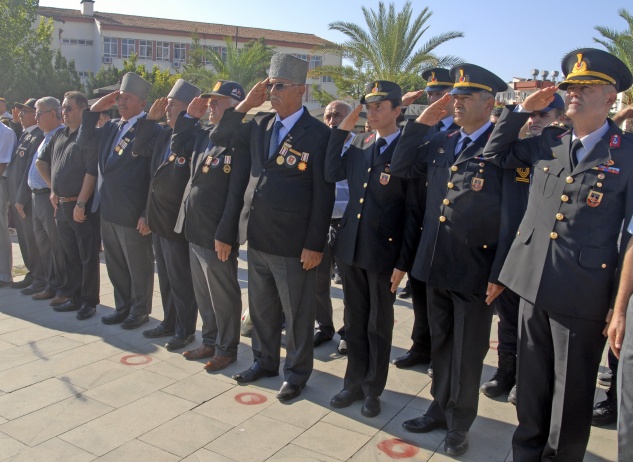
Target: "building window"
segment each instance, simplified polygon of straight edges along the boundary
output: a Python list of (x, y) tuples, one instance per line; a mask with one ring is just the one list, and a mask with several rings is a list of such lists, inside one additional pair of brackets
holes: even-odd
[(121, 53), (122, 58), (129, 58), (134, 54), (136, 53), (135, 46), (135, 40), (133, 39), (122, 39), (122, 55)]
[(322, 57), (320, 56), (312, 55), (310, 58), (309, 70), (313, 70), (318, 67), (322, 66)]
[(170, 61), (170, 46), (169, 42), (156, 42), (156, 60), (159, 61)]
[(77, 72), (80, 78), (87, 78), (91, 76), (92, 74), (91, 72), (87, 71), (79, 71)]
[(223, 62), (226, 61), (227, 57), (227, 49), (226, 47), (216, 46), (210, 46), (211, 50), (212, 50), (220, 55)]
[(117, 47), (118, 43), (117, 38), (107, 37), (103, 37), (103, 57), (109, 57), (113, 58), (117, 57)]
[(152, 60), (153, 42), (148, 40), (140, 40), (139, 43), (139, 59), (148, 60)]
[(174, 62), (184, 62), (186, 59), (186, 44), (180, 43), (174, 43), (173, 48), (174, 52), (174, 56), (173, 58)]
[(87, 46), (92, 46), (93, 44), (93, 40), (77, 39), (64, 38), (63, 40), (62, 38), (62, 44), (78, 45)]
[(333, 83), (333, 80), (331, 76), (322, 76), (322, 82), (325, 83)]

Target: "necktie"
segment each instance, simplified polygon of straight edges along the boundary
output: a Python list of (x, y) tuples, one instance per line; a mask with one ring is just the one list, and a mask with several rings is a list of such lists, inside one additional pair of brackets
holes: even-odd
[(460, 156), (462, 152), (466, 149), (471, 142), (471, 140), (469, 137), (465, 137), (462, 142), (461, 148), (460, 149), (456, 154), (455, 156), (456, 158)]
[(580, 139), (581, 138), (576, 138), (572, 143), (571, 147), (570, 156), (572, 168), (574, 168), (578, 165), (577, 152), (578, 150), (583, 147), (582, 143)]
[(436, 125), (436, 132), (441, 132), (444, 127), (444, 125), (443, 121), (439, 121)]
[(268, 157), (272, 157), (276, 153), (279, 143), (279, 134), (280, 130), (283, 125), (283, 123), (279, 120), (275, 122), (273, 130), (270, 141)]
[(375, 142), (373, 152), (373, 161), (375, 162), (378, 158), (379, 157), (381, 152), (381, 148), (387, 144), (385, 139), (384, 138), (380, 138)]
[(171, 148), (170, 143), (167, 143), (167, 144), (163, 158), (163, 163), (166, 162), (171, 154)]

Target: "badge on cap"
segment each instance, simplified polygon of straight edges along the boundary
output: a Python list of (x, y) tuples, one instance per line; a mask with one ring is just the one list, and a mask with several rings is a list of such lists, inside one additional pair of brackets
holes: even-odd
[(373, 88), (372, 89), (372, 93), (378, 93), (379, 91), (379, 89), (378, 82), (375, 82), (375, 84)]
[(379, 180), (381, 185), (386, 185), (389, 183), (391, 174), (386, 173), (382, 173), (380, 174), (380, 178)]
[(602, 199), (604, 194), (600, 192), (596, 191), (592, 189), (589, 193), (587, 200), (587, 202), (588, 206), (592, 207), (596, 207), (600, 205)]
[(476, 177), (472, 179), (471, 184), (471, 190), (478, 192), (482, 190), (484, 184), (484, 180), (485, 179)]
[(221, 81), (218, 81), (215, 85), (213, 89), (213, 92), (216, 92), (220, 90), (222, 83)]
[(620, 147), (621, 139), (619, 135), (617, 134), (615, 134), (611, 136), (611, 137), (609, 146), (612, 148), (618, 148)]
[(577, 57), (578, 61), (577, 62), (574, 66), (574, 72), (579, 72), (586, 71), (587, 67), (586, 63), (583, 59), (583, 54), (578, 52)]

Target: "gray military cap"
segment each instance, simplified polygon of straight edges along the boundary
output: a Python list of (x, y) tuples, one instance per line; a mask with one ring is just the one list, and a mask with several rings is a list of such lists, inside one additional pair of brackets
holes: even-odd
[(191, 84), (183, 79), (178, 79), (168, 95), (168, 98), (172, 98), (182, 102), (188, 104), (196, 97), (200, 96), (201, 93), (201, 89)]
[(308, 70), (309, 63), (302, 59), (296, 57), (290, 54), (280, 52), (273, 55), (270, 66), (269, 78), (273, 78), (286, 79), (299, 84), (305, 84)]
[(149, 95), (152, 85), (141, 77), (134, 73), (130, 72), (123, 75), (120, 91), (122, 91), (133, 94), (145, 101), (146, 101)]

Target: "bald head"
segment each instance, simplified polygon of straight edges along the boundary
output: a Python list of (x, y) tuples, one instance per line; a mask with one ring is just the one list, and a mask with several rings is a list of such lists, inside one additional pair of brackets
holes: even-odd
[(347, 103), (343, 101), (339, 100), (334, 100), (327, 105), (324, 112), (324, 123), (331, 128), (339, 127), (338, 126), (348, 114), (352, 111), (352, 107)]

